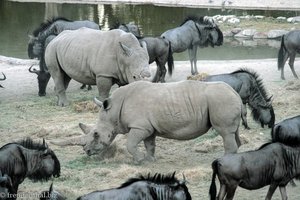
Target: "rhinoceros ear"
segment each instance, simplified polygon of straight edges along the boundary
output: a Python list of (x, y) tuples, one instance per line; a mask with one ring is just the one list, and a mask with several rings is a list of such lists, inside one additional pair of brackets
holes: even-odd
[(79, 126), (81, 129), (85, 134), (89, 134), (91, 131), (92, 129), (93, 128), (82, 123), (79, 123)]
[(132, 51), (129, 47), (124, 44), (120, 42), (119, 43), (122, 49), (124, 54), (129, 57), (130, 56), (132, 55)]
[(104, 100), (103, 105), (103, 109), (105, 110), (109, 110), (110, 109), (112, 105), (111, 104), (111, 100), (112, 99), (108, 98)]

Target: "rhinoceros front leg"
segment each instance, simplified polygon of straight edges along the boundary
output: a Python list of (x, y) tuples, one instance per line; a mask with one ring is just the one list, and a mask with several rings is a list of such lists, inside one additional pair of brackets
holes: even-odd
[(133, 156), (134, 162), (136, 164), (140, 164), (144, 159), (144, 154), (138, 150), (138, 144), (142, 141), (143, 141), (151, 135), (148, 131), (139, 129), (131, 128), (131, 129), (128, 134), (127, 143), (127, 149), (129, 153)]
[(112, 86), (112, 78), (102, 77), (97, 77), (96, 83), (97, 81), (97, 86), (99, 94), (99, 100), (102, 101), (103, 101), (107, 98), (108, 98), (110, 90)]

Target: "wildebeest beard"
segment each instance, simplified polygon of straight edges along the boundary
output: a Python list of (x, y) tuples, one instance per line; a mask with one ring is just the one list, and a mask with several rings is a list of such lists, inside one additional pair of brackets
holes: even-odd
[(41, 165), (38, 170), (37, 170), (33, 173), (29, 175), (28, 176), (29, 179), (35, 182), (40, 181), (48, 181), (52, 176), (56, 178), (60, 176), (60, 165), (59, 161), (54, 153), (51, 151), (50, 153), (52, 158), (54, 161), (54, 169), (53, 173), (49, 174), (45, 173)]

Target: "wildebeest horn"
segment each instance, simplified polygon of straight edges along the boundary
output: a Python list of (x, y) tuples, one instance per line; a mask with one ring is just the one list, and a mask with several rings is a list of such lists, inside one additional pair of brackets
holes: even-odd
[(103, 102), (102, 102), (95, 97), (94, 98), (94, 102), (101, 108), (103, 104)]
[(265, 101), (270, 102), (274, 101), (273, 100), (272, 97), (274, 96), (272, 95)]
[(147, 51), (147, 43), (145, 41), (141, 41), (141, 45), (143, 48), (144, 49)]
[(48, 146), (46, 143), (44, 137), (43, 140), (43, 145), (47, 150)]
[(32, 69), (32, 68), (34, 65), (35, 64), (31, 65), (29, 69), (28, 68), (29, 72), (39, 74), (40, 71), (35, 69)]
[(1, 80), (5, 80), (6, 78), (6, 77), (4, 73), (2, 71), (3, 77), (4, 78), (0, 79)]
[(49, 142), (55, 145), (62, 146), (76, 145), (83, 146), (86, 144), (86, 137), (85, 135), (81, 135), (81, 136), (70, 138), (67, 139), (62, 141), (51, 141)]

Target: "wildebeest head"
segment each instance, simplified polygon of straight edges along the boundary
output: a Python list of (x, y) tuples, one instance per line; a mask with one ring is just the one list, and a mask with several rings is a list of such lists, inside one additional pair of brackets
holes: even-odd
[[(139, 42), (131, 33), (130, 36), (126, 38), (124, 42), (119, 42), (120, 53), (118, 54), (117, 59), (119, 64), (119, 68), (122, 72), (121, 73), (126, 82), (130, 83), (136, 81), (148, 78), (152, 77), (151, 76), (149, 65), (149, 56), (147, 50), (146, 43), (144, 42), (141, 43), (142, 47), (141, 47)], [(136, 44), (132, 47), (124, 43), (127, 41), (131, 41), (126, 43), (132, 43), (134, 39)], [(127, 39), (130, 38), (130, 40)]]
[(271, 97), (267, 100), (267, 104), (258, 104), (257, 107), (253, 108), (252, 113), (254, 120), (259, 121), (261, 124), (262, 129), (265, 126), (263, 125), (268, 125), (269, 128), (272, 128), (275, 122), (275, 114), (273, 108), (271, 104)]
[[(5, 74), (2, 72), (3, 76), (3, 78), (0, 78), (0, 81), (7, 79), (6, 78)], [(0, 87), (4, 88), (3, 87), (1, 84)]]
[(36, 144), (31, 141), (33, 140), (27, 139), (29, 140), (22, 141), (20, 144), (26, 148), (36, 150), (37, 153), (33, 155), (35, 157), (29, 162), (32, 162), (31, 165), (36, 167), (29, 172), (28, 173), (28, 178), (34, 181), (41, 181), (46, 180), (46, 181), (53, 176), (54, 177), (59, 177), (60, 175), (60, 163), (55, 154), (48, 146), (45, 142), (45, 140), (43, 140), (43, 144)]
[(9, 195), (9, 191), (11, 190), (12, 186), (12, 181), (11, 179), (8, 175), (4, 174), (2, 175), (1, 169), (0, 171), (0, 199), (2, 200), (7, 199)]
[(37, 74), (38, 84), (39, 90), (38, 94), (40, 95), (38, 96), (45, 96), (46, 94), (46, 88), (51, 76), (49, 72), (44, 70), (38, 70), (33, 68), (32, 70), (33, 65), (29, 68), (29, 72)]
[(223, 43), (223, 34), (216, 24), (215, 26), (208, 26), (204, 28), (209, 32), (208, 37), (208, 41), (207, 39), (208, 44), (212, 47), (216, 46), (214, 45), (221, 46)]
[(30, 35), (29, 38), (30, 38), (28, 42), (28, 50), (27, 48), (28, 53), (28, 57), (31, 59), (38, 58), (38, 60), (43, 53), (43, 46), (41, 42), (42, 41), (39, 41), (38, 37), (35, 37)]

